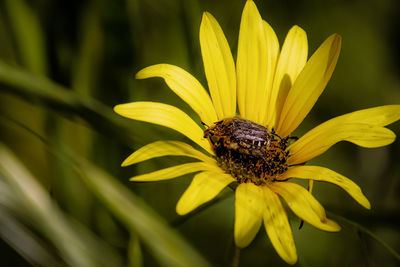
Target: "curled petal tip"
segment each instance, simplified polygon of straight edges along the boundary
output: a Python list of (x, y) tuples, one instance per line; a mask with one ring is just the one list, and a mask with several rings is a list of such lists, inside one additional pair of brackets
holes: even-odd
[(143, 69), (139, 71), (135, 74), (135, 79), (145, 79), (146, 78), (143, 74), (143, 70), (145, 69)]
[(187, 214), (189, 212), (184, 211), (179, 204), (179, 202), (176, 207), (176, 212), (178, 215), (183, 216)]
[(362, 206), (369, 210), (371, 210), (371, 206), (370, 202), (366, 199), (365, 198), (365, 203), (362, 204)]
[(293, 25), (290, 30), (297, 30), (304, 31), (301, 27), (297, 25)]
[(245, 6), (245, 8), (251, 5), (252, 6), (256, 7), (256, 6), (253, 0), (247, 0)]
[(203, 18), (206, 17), (210, 16), (212, 14), (207, 11), (204, 12), (203, 13)]
[(335, 39), (341, 40), (342, 39), (341, 35), (337, 34), (339, 33), (335, 33), (331, 36), (334, 36)]
[(332, 43), (334, 43), (338, 48), (339, 50), (341, 46), (342, 39), (341, 35), (340, 35), (336, 33), (333, 34), (329, 37), (333, 39)]
[(326, 218), (326, 220), (324, 222), (326, 225), (330, 227), (331, 228), (327, 231), (335, 232), (337, 232), (341, 231), (341, 226), (339, 224), (332, 220)]
[(113, 110), (114, 112), (119, 114), (120, 106), (120, 104), (115, 106), (114, 105)]
[(212, 14), (206, 11), (204, 12), (203, 13), (201, 23), (202, 24), (206, 23), (210, 23), (210, 19), (214, 18), (213, 17)]

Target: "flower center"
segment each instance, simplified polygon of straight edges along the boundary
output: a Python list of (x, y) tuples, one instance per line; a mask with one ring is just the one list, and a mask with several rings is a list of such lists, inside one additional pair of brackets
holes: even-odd
[(216, 123), (204, 131), (204, 138), (208, 138), (221, 168), (232, 175), (240, 183), (252, 182), (257, 185), (265, 184), (268, 182), (274, 181), (276, 177), (286, 171), (288, 167), (287, 160), (289, 153), (286, 149), (289, 141), (289, 137), (283, 138), (278, 135), (273, 131), (268, 130), (267, 128), (253, 122), (237, 117), (223, 119)]

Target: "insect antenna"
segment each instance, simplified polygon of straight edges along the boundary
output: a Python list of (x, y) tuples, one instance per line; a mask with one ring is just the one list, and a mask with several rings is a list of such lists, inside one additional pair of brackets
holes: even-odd
[(201, 120), (201, 124), (206, 127), (209, 128), (209, 126), (205, 123), (202, 121)]

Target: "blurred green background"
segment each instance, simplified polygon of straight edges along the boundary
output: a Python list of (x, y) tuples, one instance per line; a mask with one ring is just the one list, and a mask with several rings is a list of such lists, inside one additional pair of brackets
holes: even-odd
[[(216, 17), (224, 31), (235, 58), (240, 18), (245, 1), (177, 0), (105, 0), (65, 1), (43, 0), (0, 0), (0, 266), (206, 266), (231, 266), (236, 255), (233, 243), (233, 194), (229, 188), (213, 203), (186, 217), (179, 217), (175, 212), (176, 202), (191, 180), (191, 175), (168, 181), (138, 184), (127, 181), (132, 176), (188, 160), (184, 158), (172, 157), (158, 159), (121, 169), (120, 164), (131, 152), (145, 144), (161, 139), (186, 140), (180, 135), (168, 129), (120, 118), (111, 109), (116, 104), (140, 100), (158, 101), (178, 106), (198, 121), (193, 111), (167, 88), (161, 79), (137, 81), (133, 75), (143, 67), (158, 63), (170, 63), (185, 68), (206, 85), (199, 48), (198, 35), (202, 11), (208, 11)], [(400, 2), (396, 0), (258, 1), (257, 5), (261, 14), (275, 30), (281, 43), (292, 25), (297, 24), (308, 33), (310, 55), (332, 32), (343, 36), (342, 52), (334, 74), (326, 90), (302, 125), (296, 132), (299, 136), (318, 124), (335, 116), (363, 108), (400, 103)], [(366, 211), (339, 188), (329, 184), (315, 183), (314, 194), (326, 208), (330, 216), (342, 225), (342, 231), (334, 234), (320, 231), (306, 224), (298, 231), (299, 219), (290, 215), (299, 257), (298, 266), (398, 266), (400, 247), (400, 140), (391, 145), (377, 149), (363, 149), (347, 143), (340, 143), (312, 162), (336, 170), (359, 184), (372, 204), (372, 211)], [(240, 251), (239, 266), (287, 266), (277, 255), (262, 229), (251, 246)], [(396, 123), (388, 127), (400, 134), (400, 124)]]

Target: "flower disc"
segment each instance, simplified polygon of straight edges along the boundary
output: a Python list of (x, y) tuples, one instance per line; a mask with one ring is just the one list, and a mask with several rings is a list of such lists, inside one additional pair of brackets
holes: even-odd
[(288, 153), (286, 150), (289, 138), (282, 138), (273, 131), (269, 130), (265, 127), (250, 121), (238, 117), (234, 117), (221, 120), (205, 130), (204, 137), (209, 139), (212, 148), (222, 169), (234, 176), (239, 183), (253, 182), (255, 184), (260, 185), (274, 180), (276, 176), (286, 171), (288, 167), (287, 163)]

